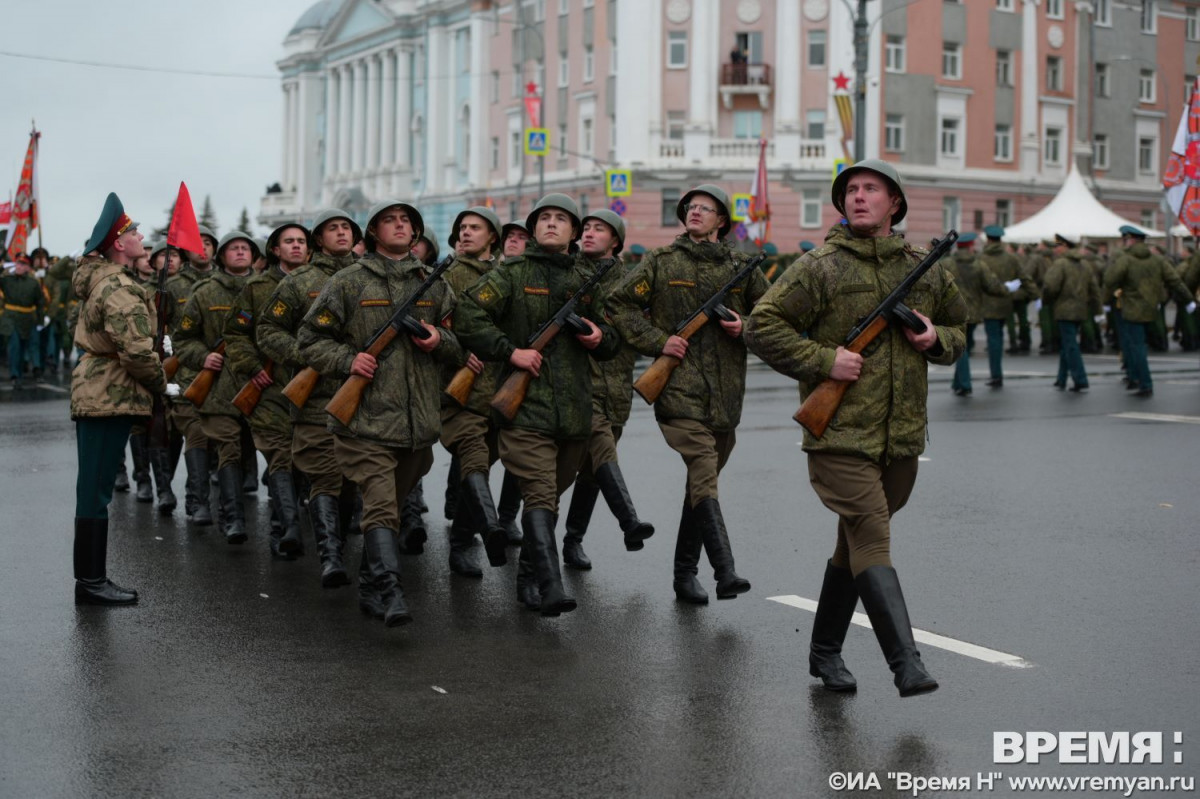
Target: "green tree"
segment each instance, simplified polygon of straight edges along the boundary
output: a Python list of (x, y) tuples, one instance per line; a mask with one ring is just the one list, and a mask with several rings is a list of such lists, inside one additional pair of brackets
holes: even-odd
[(247, 233), (252, 233), (251, 228), (251, 221), (246, 207), (243, 207), (239, 220), (237, 229)]
[(206, 195), (204, 199), (202, 210), (198, 222), (212, 230), (215, 235), (218, 231), (218, 224), (214, 209), (213, 209), (210, 196)]
[(174, 215), (177, 199), (167, 210), (167, 220), (163, 227), (153, 229), (154, 240), (165, 239), (169, 231), (169, 228)]

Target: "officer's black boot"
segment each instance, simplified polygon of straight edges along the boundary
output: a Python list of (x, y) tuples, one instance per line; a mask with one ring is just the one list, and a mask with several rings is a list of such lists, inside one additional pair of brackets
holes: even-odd
[(319, 495), (310, 499), (308, 509), (318, 555), (321, 561), (321, 585), (325, 588), (333, 588), (348, 585), (350, 580), (343, 564), (344, 539), (341, 534), (339, 526), (338, 497), (331, 495)]
[(144, 433), (132, 433), (129, 439), (129, 448), (132, 456), (133, 468), (133, 479), (136, 486), (135, 500), (140, 503), (150, 503), (154, 501), (154, 492), (151, 480), (148, 444), (148, 436)]
[(122, 449), (120, 462), (118, 468), (114, 485), (114, 491), (125, 493), (130, 490), (130, 485), (129, 478), (126, 471), (125, 450)]
[(562, 583), (559, 558), (555, 538), (556, 515), (548, 509), (526, 510), (522, 518), (524, 535), (529, 544), (541, 596), (540, 612), (542, 616), (555, 617), (565, 612), (573, 611), (576, 607), (576, 601), (565, 594)]
[(689, 501), (685, 497), (677, 538), (674, 561), (674, 573), (673, 588), (678, 600), (693, 604), (706, 605), (709, 601), (708, 595), (698, 580), (698, 565), (702, 547), (702, 542)]
[(244, 512), (242, 493), (243, 478), (239, 464), (229, 464), (220, 468), (217, 473), (219, 493), (220, 510), (222, 529), (228, 544), (240, 545), (247, 541), (247, 535), (245, 531)]
[(374, 583), (371, 573), (366, 547), (364, 546), (361, 553), (357, 580), (358, 584), (358, 596), (359, 608), (362, 613), (374, 618), (383, 619), (385, 610), (379, 592)]
[(361, 494), (356, 484), (343, 478), (342, 488), (339, 498), (339, 511), (340, 529), (347, 535), (362, 535), (361, 524), (362, 505)]
[(518, 479), (505, 469), (499, 503), (497, 507), (499, 523), (506, 531), (508, 545), (519, 545), (522, 541), (522, 532), (520, 527), (516, 522), (522, 502), (522, 498)]
[(399, 538), (401, 551), (408, 555), (420, 555), (424, 553), (424, 545), (428, 539), (428, 534), (411, 492), (405, 498), (400, 511), (400, 531)]
[(280, 560), (294, 560), (295, 556), (285, 552), (281, 549), (280, 545), (284, 532), (279, 506), (279, 499), (274, 486), (268, 483), (269, 531), (268, 539), (269, 549), (273, 558)]
[(129, 605), (137, 603), (138, 595), (136, 591), (122, 588), (106, 578), (106, 561), (108, 526), (108, 519), (75, 518), (74, 551), (75, 603), (99, 605)]
[(532, 550), (530, 542), (523, 541), (520, 548), (516, 578), (517, 596), (518, 602), (530, 610), (540, 610), (541, 604), (541, 596), (538, 586), (532, 558)]
[(887, 566), (871, 566), (855, 577), (856, 587), (886, 659), (895, 676), (894, 681), (902, 698), (936, 690), (939, 684), (926, 671), (916, 647), (906, 606), (895, 569)]
[(700, 502), (692, 511), (717, 582), (716, 594), (718, 599), (731, 599), (750, 590), (750, 583), (736, 574), (731, 547), (718, 500), (713, 497)]
[(366, 552), (372, 581), (379, 594), (384, 610), (384, 622), (386, 627), (394, 627), (410, 623), (413, 619), (405, 601), (400, 578), (399, 553), (395, 533), (388, 528), (373, 528), (364, 532), (363, 546)]
[(241, 433), (241, 451), (242, 455), (241, 466), (243, 481), (242, 489), (244, 493), (258, 493), (259, 469), (257, 452), (254, 445), (252, 436), (247, 425), (243, 425)]
[(850, 692), (856, 690), (856, 680), (846, 667), (840, 654), (858, 599), (857, 591), (852, 573), (849, 569), (836, 568), (830, 560), (827, 564), (813, 626), (809, 658), (810, 674), (821, 679), (826, 689), (837, 692)]
[(294, 557), (303, 553), (303, 545), (298, 502), (294, 483), (290, 469), (279, 469), (268, 475), (269, 490), (273, 492), (277, 502), (277, 509), (283, 533), (279, 541), (279, 549), (286, 555)]
[(459, 486), (461, 479), (459, 460), (457, 454), (452, 454), (445, 491), (444, 517), (448, 520), (453, 520), (458, 509), (458, 503)]
[[(504, 566), (507, 562), (506, 547), (509, 542), (507, 532), (501, 523), (492, 496), (487, 473), (475, 471), (465, 476), (462, 480), (458, 494), (461, 501), (458, 510), (467, 512), (466, 518), (461, 520), (474, 532), (478, 532), (482, 537), (489, 564), (493, 567)], [(461, 521), (456, 515), (455, 522)]]
[(192, 523), (201, 526), (211, 525), (213, 521), (210, 505), (209, 459), (207, 450), (201, 446), (185, 451), (184, 456), (185, 464), (188, 472), (185, 487), (185, 509)]
[(169, 479), (173, 481), (177, 470), (178, 463), (182, 454), (184, 443), (183, 435), (173, 426), (169, 426), (168, 439), (168, 471)]
[(458, 506), (449, 530), (449, 569), (454, 573), (473, 578), (482, 578), (482, 570), (477, 562), (473, 551), (475, 535), (475, 530), (471, 523), (473, 513), (466, 507), (467, 499), (464, 493), (458, 493)]
[(157, 495), (157, 505), (160, 515), (170, 515), (177, 506), (177, 499), (172, 489), (171, 482), (171, 472), (169, 464), (169, 452), (167, 448), (149, 448), (149, 455)]
[(627, 551), (637, 551), (643, 549), (645, 540), (654, 534), (654, 525), (639, 520), (621, 471), (617, 462), (613, 461), (605, 464), (596, 469), (594, 477), (611, 511), (616, 518), (624, 534), (624, 541)]
[(592, 563), (580, 545), (588, 527), (599, 491), (599, 485), (591, 480), (577, 479), (574, 485), (571, 501), (566, 518), (562, 552), (563, 563), (568, 567), (583, 570), (591, 570)]

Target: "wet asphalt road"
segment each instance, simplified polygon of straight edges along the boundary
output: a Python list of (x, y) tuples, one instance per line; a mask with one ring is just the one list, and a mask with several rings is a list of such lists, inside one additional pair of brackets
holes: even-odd
[[(883, 788), (860, 795), (895, 796), (887, 772), (921, 775), (1195, 775), (1200, 757), (1200, 623), (1195, 595), (1200, 558), (1197, 450), (1200, 434), (1200, 357), (1176, 352), (1152, 359), (1157, 393), (1150, 401), (1129, 397), (1119, 388), (1115, 356), (1086, 356), (1093, 390), (1081, 396), (1052, 391), (1053, 358), (1007, 358), (1004, 390), (989, 391), (978, 355), (974, 398), (951, 397), (948, 368), (932, 370), (930, 441), (913, 498), (893, 523), (893, 551), (915, 627), (1024, 658), (1030, 668), (1002, 667), (923, 644), (924, 661), (942, 685), (936, 694), (900, 701), (871, 632), (853, 626), (844, 653), (861, 686), (856, 696), (827, 695), (806, 672), (810, 612), (767, 599), (786, 595), (816, 599), (836, 524), (808, 486), (792, 383), (760, 366), (753, 367), (738, 445), (722, 479), (722, 497), (740, 573), (754, 583), (750, 594), (696, 609), (673, 601), (670, 566), (684, 473), (640, 400), (620, 447), (623, 467), (642, 516), (659, 526), (643, 552), (627, 554), (607, 508), (598, 507), (585, 546), (596, 568), (567, 576), (580, 610), (552, 621), (522, 610), (514, 603), (514, 566), (487, 570), (482, 582), (449, 576), (440, 497), (448, 462), (442, 450), (427, 482), (431, 541), (423, 557), (404, 559), (405, 588), (417, 622), (393, 631), (358, 614), (353, 589), (321, 590), (314, 554), (294, 563), (271, 562), (265, 546), (266, 490), (250, 499), (251, 544), (231, 549), (214, 528), (194, 529), (119, 494), (112, 504), (109, 576), (142, 592), (138, 608), (75, 608), (70, 599), (75, 436), (61, 389), (0, 393), (0, 796), (831, 796), (831, 772), (874, 772)], [(991, 733), (1000, 730), (1160, 730), (1185, 736), (1160, 766), (995, 765)], [(993, 791), (926, 791), (923, 796), (1016, 795), (999, 782)], [(1191, 417), (1167, 422), (1121, 416), (1125, 412)], [(174, 485), (182, 503), (183, 467)]]

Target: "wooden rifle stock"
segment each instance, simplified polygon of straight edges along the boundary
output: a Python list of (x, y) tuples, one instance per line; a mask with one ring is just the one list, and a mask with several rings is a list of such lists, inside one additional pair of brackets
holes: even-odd
[(315, 388), (321, 376), (313, 367), (305, 367), (292, 378), (282, 391), (283, 396), (299, 409), (307, 403), (309, 397)]
[[(799, 410), (792, 417), (817, 439), (822, 436), (836, 413), (852, 381), (844, 381), (827, 378), (805, 398)], [(888, 322), (884, 316), (877, 316), (866, 329), (844, 348), (858, 355), (887, 328)]]
[[(231, 402), (244, 416), (250, 416), (261, 399), (263, 390), (256, 385), (252, 379), (245, 384)], [(263, 370), (270, 374), (274, 365), (272, 359), (267, 359), (264, 364)]]
[(455, 374), (445, 390), (445, 394), (452, 398), (461, 406), (465, 407), (477, 377), (476, 373), (464, 365)]
[[(356, 413), (361, 402), (363, 394), (372, 380), (352, 373), (323, 409), (347, 427)], [(389, 324), (375, 339), (371, 346), (364, 352), (376, 358), (394, 339), (399, 332)]]
[(178, 357), (173, 355), (166, 358), (163, 362), (163, 368), (168, 382), (171, 382), (178, 371), (180, 363)]
[[(219, 370), (212, 370), (205, 368), (200, 371), (182, 395), (198, 407), (202, 406), (209, 394), (219, 374)], [(224, 355), (226, 343), (222, 340), (214, 351), (217, 354)]]
[[(681, 359), (668, 355), (659, 355), (647, 369), (633, 384), (634, 390), (649, 404), (653, 404), (661, 394), (674, 371), (682, 363)], [(708, 322), (710, 317), (706, 314), (700, 311), (685, 328), (676, 334), (687, 341)]]
[[(532, 373), (523, 369), (517, 369), (507, 378), (493, 397), (490, 407), (512, 422), (525, 398), (533, 377)], [(555, 323), (546, 327), (529, 348), (540, 353), (562, 328)]]

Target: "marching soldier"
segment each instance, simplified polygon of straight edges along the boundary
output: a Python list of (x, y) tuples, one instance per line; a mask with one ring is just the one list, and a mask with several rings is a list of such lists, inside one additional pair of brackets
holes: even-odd
[(1078, 393), (1088, 390), (1089, 382), (1081, 356), (1079, 330), (1081, 322), (1090, 315), (1100, 315), (1100, 293), (1092, 269), (1085, 261), (1076, 239), (1063, 234), (1056, 234), (1055, 258), (1046, 274), (1042, 294), (1043, 304), (1052, 306), (1060, 337), (1059, 369), (1054, 385), (1059, 391), (1067, 388), (1066, 381), (1069, 374), (1073, 381), (1070, 391)]
[(76, 492), (74, 562), (76, 604), (125, 605), (137, 603), (138, 592), (121, 587), (107, 578), (108, 505), (111, 501), (117, 465), (134, 419), (152, 416), (152, 395), (166, 391), (166, 381), (159, 358), (152, 349), (156, 322), (152, 300), (129, 273), (135, 259), (143, 255), (142, 236), (115, 194), (110, 193), (85, 249), (104, 257), (88, 260), (76, 269), (73, 279), (75, 293), (81, 301), (75, 344), (85, 352), (74, 371), (71, 387), (71, 416), (76, 421), (79, 463)]
[(58, 371), (60, 365), (69, 366), (71, 361), (71, 351), (73, 347), (72, 332), (68, 322), (72, 309), (77, 303), (71, 287), (71, 277), (75, 268), (74, 260), (69, 257), (61, 257), (49, 268), (47, 281), (50, 291), (50, 304), (48, 312), (53, 339), (57, 344), (57, 348), (47, 365)]
[[(955, 282), (963, 296), (967, 307), (966, 326), (968, 340), (980, 319), (980, 308), (985, 294), (991, 296), (1008, 296), (1011, 292), (1010, 288), (1000, 283), (990, 271), (979, 267), (977, 257), (971, 248), (976, 239), (976, 234), (968, 232), (960, 236), (957, 242), (957, 252), (942, 262), (955, 276)], [(971, 396), (972, 391), (969, 352), (965, 347), (963, 353), (955, 363), (955, 372), (951, 387), (955, 395), (961, 397)], [(1011, 288), (1019, 288), (1019, 281), (1013, 280)]]
[(35, 382), (42, 374), (42, 362), (35, 327), (41, 327), (46, 310), (46, 302), (41, 285), (32, 274), (29, 261), (22, 256), (16, 260), (13, 273), (0, 277), (0, 287), (4, 300), (4, 313), (0, 317), (0, 334), (7, 339), (9, 368), (14, 390), (23, 388), (23, 377), (26, 361), (32, 361)]
[(656, 418), (667, 444), (682, 456), (687, 468), (687, 484), (676, 545), (673, 588), (679, 601), (706, 605), (709, 597), (697, 578), (700, 552), (702, 545), (715, 572), (717, 599), (732, 599), (750, 590), (750, 582), (736, 573), (733, 553), (718, 495), (718, 478), (736, 443), (735, 430), (740, 422), (745, 384), (747, 350), (742, 336), (743, 318), (769, 287), (760, 269), (753, 272), (743, 284), (733, 289), (726, 304), (734, 318), (703, 326), (689, 341), (671, 332), (735, 275), (748, 258), (723, 242), (732, 227), (727, 194), (717, 186), (705, 184), (687, 191), (677, 205), (677, 216), (686, 229), (671, 245), (653, 250), (614, 288), (608, 300), (613, 322), (629, 344), (646, 356), (670, 355), (682, 361), (654, 405)]
[[(989, 295), (984, 297), (981, 309), (986, 335), (990, 375), (991, 379), (987, 383), (988, 387), (999, 388), (1003, 386), (1002, 360), (1004, 352), (1003, 339), (1005, 322), (1013, 311), (1014, 304), (1013, 295), (1003, 297)], [(1032, 279), (1025, 272), (1016, 256), (1006, 250), (1001, 240), (1005, 230), (999, 226), (990, 226), (984, 230), (988, 240), (978, 260), (1003, 284), (1019, 278), (1024, 291), (1033, 292)], [(1019, 351), (1020, 345), (1015, 343), (1013, 347)]]
[[(506, 530), (509, 544), (518, 546), (522, 543), (523, 534), (517, 522), (521, 506), (521, 496), (519, 482), (514, 475), (505, 469), (502, 484), (501, 494), (497, 508), (500, 524)], [(523, 221), (511, 221), (503, 226), (502, 231), (503, 251), (501, 261), (521, 255), (530, 240), (530, 234)]]
[(521, 221), (513, 221), (504, 225), (502, 229), (503, 258), (517, 257), (523, 254), (526, 246), (531, 239), (529, 232)]

